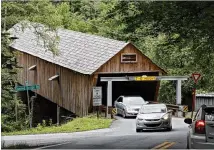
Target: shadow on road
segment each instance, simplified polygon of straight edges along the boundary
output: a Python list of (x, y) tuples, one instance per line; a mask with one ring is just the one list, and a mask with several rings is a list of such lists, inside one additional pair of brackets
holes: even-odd
[(140, 132), (138, 133), (145, 132), (171, 132), (178, 131), (175, 129), (171, 129), (173, 130), (169, 131), (163, 129), (159, 130), (161, 129), (157, 130), (155, 129), (153, 130), (143, 130)]
[(123, 118), (122, 116), (118, 115), (116, 115), (117, 118), (122, 119), (136, 119), (136, 116)]

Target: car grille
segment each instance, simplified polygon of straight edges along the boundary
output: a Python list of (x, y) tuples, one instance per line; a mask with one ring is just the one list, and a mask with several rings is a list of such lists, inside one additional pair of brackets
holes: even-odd
[(160, 119), (144, 119), (147, 121), (160, 121)]
[(145, 124), (145, 126), (150, 127), (157, 127), (161, 125), (159, 124)]
[(134, 109), (135, 111), (139, 111), (139, 109)]

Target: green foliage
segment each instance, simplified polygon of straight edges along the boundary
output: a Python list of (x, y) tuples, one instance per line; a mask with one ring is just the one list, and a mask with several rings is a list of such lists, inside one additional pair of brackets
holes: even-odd
[[(214, 12), (214, 2), (169, 2), (147, 1), (86, 1), (88, 0), (78, 1), (61, 2), (55, 3), (47, 0), (41, 1), (34, 0), (29, 2), (2, 2), (2, 31), (9, 29), (19, 22), (24, 20), (28, 23), (23, 23), (23, 30), (28, 27), (29, 22), (36, 22), (44, 24), (46, 31), (37, 32), (38, 37), (43, 38), (45, 48), (51, 51), (55, 54), (58, 54), (57, 46), (60, 39), (55, 32), (58, 27), (94, 34), (125, 41), (131, 41), (157, 64), (166, 70), (169, 75), (186, 75), (190, 76), (193, 72), (198, 72), (202, 74), (202, 78), (198, 84), (197, 89), (201, 91), (209, 92), (214, 90), (214, 40), (214, 30), (213, 26), (214, 22), (213, 16)], [(2, 53), (2, 128), (6, 131), (10, 131), (14, 128), (9, 124), (13, 124), (15, 119), (14, 113), (15, 105), (13, 89), (15, 84), (17, 71), (16, 67), (15, 54), (10, 50), (8, 45), (10, 41), (8, 37), (2, 34)], [(159, 100), (163, 102), (175, 103), (175, 86), (173, 82), (162, 82), (161, 84)], [(187, 100), (191, 98), (191, 93), (193, 86), (193, 80), (182, 82), (182, 99)], [(19, 119), (21, 123), (17, 123), (19, 127), (23, 128), (28, 122), (21, 120), (25, 118), (24, 110), (25, 106), (18, 100)], [(54, 34), (54, 38), (50, 36), (50, 32)], [(35, 30), (38, 27), (34, 26)]]
[(19, 135), (34, 134), (38, 134), (55, 133), (67, 133), (81, 131), (95, 130), (96, 129), (108, 128), (111, 124), (113, 120), (111, 119), (107, 119), (101, 118), (97, 119), (96, 117), (85, 117), (81, 118), (77, 118), (72, 121), (71, 121), (66, 124), (59, 126), (44, 127), (40, 124), (35, 128), (34, 128), (27, 130), (19, 131), (15, 132), (11, 132), (7, 133), (8, 132), (3, 132), (2, 135)]
[(44, 120), (42, 120), (42, 127), (46, 127), (46, 121)]
[[(15, 93), (14, 89), (17, 77), (17, 70), (18, 72), (15, 56), (16, 56), (14, 52), (13, 51), (9, 49), (9, 46), (10, 40), (7, 34), (2, 34), (1, 39), (2, 43), (1, 44), (1, 55), (2, 53), (1, 60), (1, 127), (3, 132), (17, 130), (25, 129), (26, 128), (25, 119), (26, 114), (25, 113), (25, 106), (20, 100), (20, 99), (15, 100)], [(15, 110), (17, 107), (17, 113), (18, 119), (19, 120), (15, 121), (16, 117)]]
[[(198, 88), (204, 91), (214, 91), (214, 78), (212, 75), (214, 72), (214, 49), (213, 44), (214, 34), (213, 22), (214, 6), (214, 2), (161, 2), (153, 1), (147, 2), (135, 1), (137, 2), (119, 1), (114, 8), (113, 12), (120, 12), (112, 17), (121, 16), (121, 20), (125, 26), (122, 30), (123, 34), (129, 35), (127, 40), (130, 39), (147, 55), (156, 63), (167, 71), (168, 75), (190, 75), (194, 72), (198, 72), (202, 74), (202, 79), (198, 86)], [(167, 101), (171, 98), (171, 103), (174, 102), (174, 88), (171, 88), (171, 83), (162, 83), (160, 91), (160, 101)], [(189, 99), (189, 95), (191, 95), (192, 85), (191, 87), (192, 80), (183, 83), (183, 99)]]
[[(3, 144), (2, 149), (22, 149), (33, 148), (33, 147), (27, 144), (23, 143), (24, 144), (13, 144), (6, 146), (5, 147)], [(39, 146), (35, 146), (35, 148), (37, 147)]]
[(49, 123), (48, 121), (49, 126), (52, 126), (53, 124), (52, 119), (49, 119)]
[[(62, 26), (64, 22), (63, 23), (65, 16), (60, 10), (66, 8), (66, 4), (59, 5), (53, 5), (49, 0), (41, 1), (36, 1), (34, 0), (29, 2), (2, 2), (2, 11), (1, 38), (2, 43), (1, 48), (1, 58), (2, 62), (1, 69), (1, 81), (2, 91), (1, 89), (2, 95), (2, 119), (1, 123), (3, 132), (7, 132), (17, 130), (25, 129), (28, 124), (28, 121), (26, 121), (26, 107), (19, 99), (15, 100), (15, 95), (14, 90), (15, 84), (17, 81), (17, 76), (18, 68), (16, 60), (16, 54), (13, 50), (9, 48), (10, 41), (9, 36), (6, 31), (11, 28), (17, 23), (21, 23), (21, 29), (23, 30), (32, 26), (34, 27), (37, 32), (38, 38), (42, 38), (44, 42), (44, 47), (48, 50), (52, 51), (54, 54), (58, 54), (57, 45), (59, 40), (56, 33), (52, 38), (49, 33), (55, 33), (56, 27)], [(40, 26), (30, 23), (32, 22), (44, 23), (45, 27), (43, 31), (36, 30)], [(17, 115), (18, 117), (16, 122), (16, 105), (17, 107)]]

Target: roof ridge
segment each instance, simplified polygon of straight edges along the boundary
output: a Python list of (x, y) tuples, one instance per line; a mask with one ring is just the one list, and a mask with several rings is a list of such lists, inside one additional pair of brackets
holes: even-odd
[(112, 38), (106, 37), (100, 35), (89, 33), (82, 32), (74, 30), (67, 29), (65, 28), (59, 27), (58, 29), (67, 31), (72, 32), (73, 32), (83, 35), (87, 35), (100, 38), (111, 40), (117, 42), (123, 42), (125, 45), (125, 43), (129, 43), (130, 42), (120, 41), (122, 40), (117, 40)]
[[(46, 54), (44, 47), (38, 45), (36, 41), (36, 36), (32, 29), (31, 31), (31, 26), (35, 26), (42, 27), (47, 27), (43, 24), (34, 22), (30, 22), (30, 27), (29, 25), (30, 30), (26, 30), (21, 34), (17, 33), (17, 39), (12, 42), (10, 46), (17, 50), (27, 53), (34, 56), (52, 63), (56, 64), (74, 71), (79, 73), (91, 75), (95, 71), (98, 69), (106, 62), (125, 47), (129, 42), (125, 42), (105, 37), (77, 31), (62, 28), (57, 26), (56, 31), (60, 39), (58, 48), (59, 48), (60, 55), (53, 57), (53, 54), (48, 51)], [(21, 23), (16, 23), (11, 29), (11, 33), (14, 35), (16, 26), (20, 26)]]

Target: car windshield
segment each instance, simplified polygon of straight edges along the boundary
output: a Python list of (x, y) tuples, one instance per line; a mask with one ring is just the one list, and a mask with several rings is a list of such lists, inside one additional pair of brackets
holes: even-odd
[(125, 97), (123, 103), (129, 105), (140, 105), (145, 104), (145, 100), (141, 97)]
[(166, 113), (166, 111), (167, 111), (165, 106), (158, 105), (154, 106), (156, 105), (146, 105), (142, 107), (140, 111), (141, 114), (145, 114), (156, 113)]

